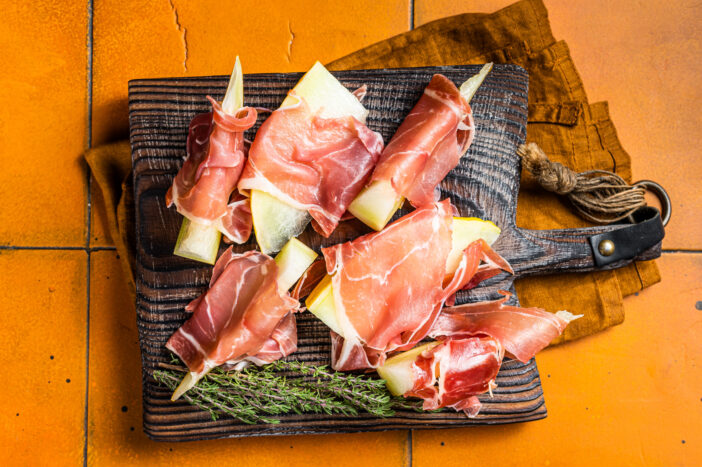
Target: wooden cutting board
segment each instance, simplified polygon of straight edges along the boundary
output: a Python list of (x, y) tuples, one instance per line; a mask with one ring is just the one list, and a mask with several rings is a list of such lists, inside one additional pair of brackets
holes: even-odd
[[(205, 95), (222, 99), (229, 77), (212, 77), (135, 80), (129, 83), (130, 134), (135, 192), (137, 240), (136, 284), (137, 288), (137, 316), (143, 364), (144, 430), (152, 439), (173, 441), (243, 436), (349, 432), (417, 428), (440, 428), (537, 420), (547, 415), (535, 360), (526, 364), (506, 359), (498, 375), (494, 397), (480, 396), (483, 406), (478, 418), (470, 419), (451, 410), (434, 413), (398, 412), (393, 418), (379, 419), (366, 414), (352, 418), (339, 415), (286, 415), (278, 425), (247, 425), (226, 417), (213, 421), (207, 413), (182, 401), (170, 402), (170, 392), (150, 378), (159, 363), (168, 361), (168, 353), (164, 346), (170, 335), (188, 318), (183, 307), (206, 289), (212, 267), (172, 255), (182, 217), (173, 209), (165, 208), (164, 196), (185, 156), (185, 146), (189, 122), (196, 114), (210, 111)], [(496, 65), (471, 102), (478, 131), (468, 153), (441, 184), (442, 197), (449, 197), (462, 216), (475, 216), (494, 221), (504, 232), (494, 246), (515, 268), (515, 276), (503, 274), (470, 292), (460, 292), (456, 303), (497, 298), (497, 289), (513, 290), (512, 281), (522, 275), (594, 269), (593, 252), (586, 238), (611, 227), (570, 230), (530, 231), (516, 228), (515, 221), (520, 165), (514, 150), (526, 137), (528, 76), (524, 69), (513, 65)], [(334, 72), (349, 90), (366, 84), (369, 90), (363, 104), (370, 110), (367, 124), (388, 142), (406, 114), (410, 111), (434, 73), (442, 73), (459, 85), (479, 70), (479, 66), (458, 66)], [(245, 75), (245, 105), (276, 109), (302, 73)], [(330, 342), (328, 328), (307, 312), (298, 315), (299, 350), (288, 358), (319, 364), (329, 364)], [(356, 220), (343, 223), (328, 240), (321, 238), (309, 228), (300, 239), (314, 248), (345, 241), (370, 231)], [(234, 248), (241, 252), (255, 248), (253, 237), (247, 244)], [(264, 116), (245, 137), (252, 139)], [(519, 304), (515, 294), (510, 303)]]

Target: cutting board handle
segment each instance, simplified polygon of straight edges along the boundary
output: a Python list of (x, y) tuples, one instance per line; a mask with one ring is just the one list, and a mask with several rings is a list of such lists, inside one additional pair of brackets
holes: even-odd
[(510, 245), (499, 245), (498, 250), (506, 246), (519, 254), (510, 259), (516, 276), (614, 269), (628, 264), (634, 261), (650, 260), (660, 256), (661, 242), (664, 236), (664, 230), (659, 210), (652, 207), (643, 207), (636, 211), (629, 220), (610, 225), (576, 229), (534, 230), (516, 228), (511, 230), (503, 241)]

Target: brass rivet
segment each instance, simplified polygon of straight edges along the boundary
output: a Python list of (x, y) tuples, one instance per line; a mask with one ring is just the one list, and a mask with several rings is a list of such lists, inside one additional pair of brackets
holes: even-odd
[(613, 241), (609, 240), (604, 240), (599, 243), (598, 249), (601, 255), (604, 256), (611, 256), (615, 251), (615, 245)]

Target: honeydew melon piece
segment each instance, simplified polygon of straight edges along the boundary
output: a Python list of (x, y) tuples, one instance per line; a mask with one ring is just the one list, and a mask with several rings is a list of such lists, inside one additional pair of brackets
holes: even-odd
[(211, 369), (207, 368), (203, 373), (191, 372), (186, 373), (181, 381), (174, 391), (171, 397), (171, 401), (176, 401), (184, 394), (198, 383), (200, 379), (204, 377)]
[[(174, 250), (175, 255), (214, 265), (219, 248), (221, 233), (216, 225), (203, 225), (184, 218), (179, 233)], [(222, 105), (223, 112), (232, 115), (243, 106), (243, 76), (241, 64), (237, 55), (234, 67)]]
[(395, 212), (402, 206), (404, 199), (401, 195), (399, 197), (389, 181), (379, 180), (372, 183), (364, 188), (348, 207), (348, 211), (365, 224), (377, 231), (382, 230), (389, 221)]
[[(378, 231), (382, 230), (392, 217), (395, 212), (403, 205), (403, 197), (393, 190), (389, 182), (376, 181), (363, 189), (350, 205), (348, 209), (354, 216), (370, 227)], [(493, 63), (488, 63), (482, 67), (479, 73), (470, 78), (461, 85), (459, 92), (469, 102), (492, 68)]]
[(365, 123), (368, 112), (356, 96), (343, 86), (318, 60), (301, 79), (282, 103), (281, 108), (298, 103), (294, 95), (304, 98), (311, 111), (324, 118), (340, 118), (352, 116), (361, 122)]
[(262, 191), (252, 190), (250, 196), (251, 209), (253, 221), (253, 226), (257, 242), (262, 252), (268, 254), (280, 251), (290, 238), (296, 237), (303, 232), (311, 217), (307, 212), (299, 210)]
[(448, 255), (446, 263), (447, 267), (447, 275), (452, 275), (459, 266), (462, 255), (464, 249), (473, 242), (479, 239), (483, 239), (488, 245), (492, 245), (496, 241), (500, 234), (501, 230), (492, 222), (474, 217), (470, 218), (458, 217), (453, 217), (452, 248)]
[(222, 109), (226, 114), (234, 115), (239, 109), (243, 107), (243, 76), (241, 63), (237, 55), (234, 67), (222, 105)]
[(275, 258), (275, 261), (278, 267), (278, 275), (277, 282), (281, 292), (288, 291), (299, 279), (319, 255), (293, 236), (281, 250)]
[(387, 359), (383, 365), (376, 369), (379, 375), (386, 383), (387, 388), (393, 395), (400, 396), (412, 389), (414, 377), (412, 370), (412, 364), (421, 353), (431, 349), (439, 344), (439, 342), (430, 342), (401, 353)]
[(209, 264), (214, 264), (218, 253), (221, 236), (221, 232), (216, 227), (195, 223), (184, 217), (181, 226), (174, 250), (175, 255), (202, 262)]
[(483, 82), (487, 75), (491, 70), (493, 66), (493, 63), (486, 63), (481, 69), (478, 73), (467, 80), (460, 86), (459, 91), (466, 101), (469, 102), (475, 94), (480, 86)]
[(331, 276), (326, 275), (310, 294), (306, 300), (306, 308), (331, 329), (338, 334), (344, 336), (336, 317), (336, 312), (334, 302)]
[[(294, 105), (298, 102), (297, 96), (304, 98), (312, 111), (325, 118), (336, 118), (352, 116), (364, 123), (368, 112), (357, 98), (340, 83), (320, 62), (316, 62), (312, 67), (301, 79), (281, 104), (281, 108)], [(299, 235), (304, 229), (311, 218), (306, 210), (297, 209), (272, 195), (258, 190), (251, 190), (252, 215), (256, 237), (261, 250), (267, 253), (278, 251), (290, 238)]]

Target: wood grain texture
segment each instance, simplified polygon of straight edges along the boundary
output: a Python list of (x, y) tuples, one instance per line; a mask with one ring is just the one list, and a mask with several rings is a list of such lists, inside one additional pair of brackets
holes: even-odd
[[(130, 81), (129, 88), (130, 132), (134, 173), (137, 237), (137, 315), (143, 363), (144, 427), (147, 434), (157, 440), (186, 440), (241, 436), (347, 432), (416, 428), (441, 428), (481, 424), (510, 423), (538, 419), (547, 416), (536, 363), (505, 362), (499, 373), (494, 397), (480, 396), (484, 408), (475, 420), (452, 411), (433, 413), (398, 412), (393, 418), (327, 416), (315, 414), (283, 416), (279, 425), (246, 425), (228, 418), (212, 421), (208, 414), (184, 402), (169, 402), (169, 392), (150, 377), (155, 367), (168, 357), (164, 342), (186, 320), (184, 306), (207, 287), (212, 267), (172, 255), (182, 216), (165, 207), (164, 196), (184, 158), (188, 124), (195, 114), (210, 111), (205, 95), (221, 99), (226, 88), (227, 76)], [(440, 186), (442, 197), (449, 197), (463, 216), (476, 216), (494, 221), (504, 231), (494, 247), (515, 267), (516, 276), (500, 275), (470, 292), (460, 292), (456, 303), (497, 298), (498, 289), (513, 290), (512, 281), (519, 275), (595, 268), (587, 237), (611, 227), (537, 232), (517, 229), (515, 221), (520, 165), (514, 149), (526, 138), (527, 74), (520, 66), (496, 65), (471, 102), (477, 128), (476, 137), (468, 153)], [(342, 72), (333, 73), (351, 90), (365, 83), (369, 90), (363, 104), (369, 109), (368, 127), (381, 133), (387, 143), (434, 73), (440, 72), (458, 84), (479, 71), (478, 66), (458, 66)], [(246, 75), (245, 104), (276, 109), (302, 74)], [(298, 316), (299, 350), (289, 358), (328, 365), (330, 344), (328, 328), (307, 312)], [(370, 230), (355, 220), (343, 223), (327, 240), (308, 229), (300, 238), (319, 252), (319, 247), (346, 241)], [(238, 252), (256, 248), (253, 236), (247, 244), (235, 248)], [(263, 117), (245, 136), (251, 140)], [(655, 257), (657, 249), (646, 253)], [(518, 305), (516, 295), (510, 300)]]

